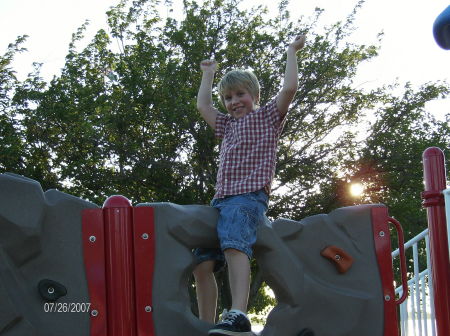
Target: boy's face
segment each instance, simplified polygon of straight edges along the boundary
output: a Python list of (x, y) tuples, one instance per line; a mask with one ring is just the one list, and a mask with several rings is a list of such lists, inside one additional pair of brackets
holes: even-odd
[(243, 88), (239, 88), (227, 91), (224, 95), (224, 100), (225, 106), (228, 112), (232, 116), (237, 119), (241, 118), (251, 112), (255, 109), (255, 100), (247, 89)]

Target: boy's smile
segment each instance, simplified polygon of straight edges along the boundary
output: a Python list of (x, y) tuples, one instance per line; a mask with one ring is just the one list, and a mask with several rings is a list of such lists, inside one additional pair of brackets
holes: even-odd
[(241, 118), (251, 112), (255, 109), (255, 100), (246, 88), (240, 88), (239, 89), (231, 90), (227, 92), (224, 96), (225, 107), (230, 115), (237, 119)]

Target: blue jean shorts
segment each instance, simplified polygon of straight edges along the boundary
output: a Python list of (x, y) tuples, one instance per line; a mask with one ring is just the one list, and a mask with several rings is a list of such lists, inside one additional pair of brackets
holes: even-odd
[[(252, 247), (256, 241), (257, 228), (267, 220), (266, 213), (268, 209), (268, 196), (263, 189), (258, 191), (251, 192), (212, 200), (211, 206), (219, 210), (219, 216), (217, 226), (217, 231), (220, 244), (220, 249), (202, 249), (193, 251), (197, 258), (198, 262), (209, 260), (224, 260), (218, 255), (223, 255), (222, 251), (231, 248), (238, 250), (246, 254), (250, 259), (252, 256)], [(206, 250), (203, 254), (200, 250)], [(205, 253), (210, 255), (208, 258)]]
[(208, 261), (215, 261), (214, 264), (213, 272), (217, 272), (223, 270), (226, 264), (225, 256), (220, 248), (196, 248), (192, 251), (195, 257), (195, 264), (197, 265), (203, 262)]

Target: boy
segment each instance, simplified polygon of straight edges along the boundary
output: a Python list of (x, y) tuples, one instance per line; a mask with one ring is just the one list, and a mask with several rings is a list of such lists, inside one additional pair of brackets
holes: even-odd
[[(246, 315), (250, 283), (250, 259), (252, 255), (252, 246), (256, 240), (257, 226), (264, 222), (271, 185), (275, 170), (277, 143), (283, 127), (285, 116), (298, 88), (298, 70), (296, 54), (305, 45), (305, 36), (300, 35), (288, 46), (285, 74), (282, 88), (276, 97), (263, 107), (257, 108), (259, 101), (259, 84), (255, 75), (251, 71), (235, 70), (228, 72), (220, 82), (218, 88), (221, 100), (229, 115), (222, 114), (212, 104), (212, 85), (217, 66), (216, 62), (212, 60), (201, 61), (202, 79), (197, 98), (197, 107), (203, 118), (215, 131), (216, 137), (223, 138), (220, 151), (220, 160), (216, 186), (216, 193), (211, 205), (219, 210), (219, 217), (217, 228), (220, 245), (227, 263), (232, 300), (231, 310), (222, 317), (222, 321), (209, 331), (209, 335), (252, 335), (250, 323)], [(217, 297), (217, 287), (213, 273), (216, 261), (221, 259), (210, 249), (197, 249), (195, 252), (200, 262), (194, 271), (194, 276), (196, 281), (200, 318), (214, 323)]]

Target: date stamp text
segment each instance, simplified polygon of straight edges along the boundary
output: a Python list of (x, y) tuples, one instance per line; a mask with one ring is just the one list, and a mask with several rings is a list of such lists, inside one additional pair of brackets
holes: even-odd
[(91, 303), (59, 302), (46, 302), (43, 307), (45, 313), (86, 313), (90, 311), (90, 309)]

